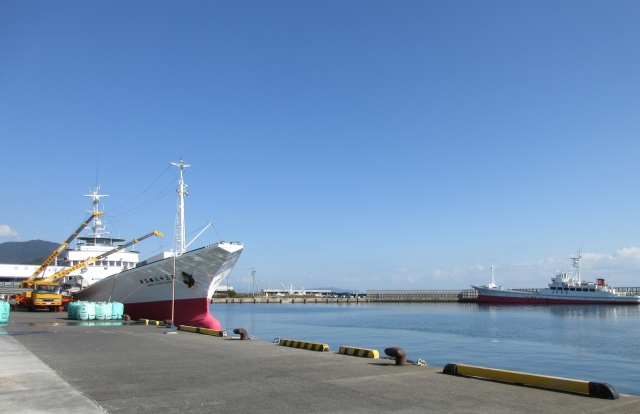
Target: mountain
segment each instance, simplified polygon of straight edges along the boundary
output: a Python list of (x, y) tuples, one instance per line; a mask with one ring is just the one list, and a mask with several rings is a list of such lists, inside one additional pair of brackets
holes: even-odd
[(39, 240), (32, 240), (25, 242), (10, 242), (0, 243), (0, 263), (5, 264), (31, 264), (40, 265), (59, 246), (59, 244), (51, 242)]

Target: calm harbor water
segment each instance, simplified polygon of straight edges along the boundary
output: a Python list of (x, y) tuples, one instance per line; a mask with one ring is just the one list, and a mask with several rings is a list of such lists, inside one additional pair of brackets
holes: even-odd
[(211, 304), (210, 311), (230, 334), (234, 328), (245, 328), (250, 334), (267, 341), (282, 338), (328, 343), (333, 352), (343, 345), (378, 349), (382, 355), (384, 348), (395, 346), (405, 349), (410, 360), (424, 359), (429, 365), (441, 367), (448, 363), (460, 363), (610, 383), (620, 392), (640, 395), (640, 306), (565, 305), (539, 306), (486, 305), (471, 303), (442, 303), (284, 304)]

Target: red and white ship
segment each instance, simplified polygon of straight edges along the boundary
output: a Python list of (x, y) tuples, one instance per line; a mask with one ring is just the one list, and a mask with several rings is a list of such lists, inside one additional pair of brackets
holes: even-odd
[(580, 275), (580, 262), (582, 255), (571, 258), (573, 266), (577, 269), (576, 276), (566, 272), (558, 271), (547, 288), (542, 289), (538, 292), (504, 288), (495, 284), (493, 272), (493, 266), (491, 266), (492, 280), (490, 284), (481, 286), (471, 285), (478, 293), (476, 301), (483, 303), (528, 304), (631, 304), (636, 305), (640, 304), (640, 296), (630, 294), (626, 292), (618, 292), (606, 283), (604, 279), (596, 279), (596, 283), (582, 281)]
[(134, 267), (101, 279), (76, 293), (76, 300), (123, 302), (124, 312), (134, 319), (143, 318), (161, 320), (170, 319), (175, 323), (221, 330), (221, 325), (209, 312), (210, 299), (218, 286), (232, 270), (243, 250), (243, 244), (236, 242), (220, 242), (190, 251), (186, 251), (184, 211), (184, 197), (187, 193), (183, 177), (184, 170), (189, 167), (181, 158), (179, 163), (171, 163), (180, 168), (179, 188), (177, 190), (179, 196), (176, 220), (176, 235), (175, 252), (166, 252), (150, 258)]

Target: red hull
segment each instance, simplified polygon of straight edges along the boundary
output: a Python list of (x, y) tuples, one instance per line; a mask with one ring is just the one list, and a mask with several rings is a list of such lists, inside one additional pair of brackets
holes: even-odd
[[(222, 330), (220, 322), (211, 315), (208, 310), (209, 302), (208, 298), (196, 298), (190, 299), (175, 300), (173, 325), (184, 325), (207, 328), (217, 330)], [(145, 319), (164, 320), (171, 319), (172, 302), (169, 300), (164, 301), (159, 301), (139, 303), (124, 303), (124, 313), (130, 316), (132, 320)]]
[(492, 296), (478, 295), (475, 302), (486, 303), (517, 304), (534, 304), (551, 305), (558, 304), (573, 305), (596, 304), (619, 305), (639, 305), (640, 303), (636, 302), (612, 301), (578, 300), (568, 299), (556, 299), (536, 298), (512, 297)]

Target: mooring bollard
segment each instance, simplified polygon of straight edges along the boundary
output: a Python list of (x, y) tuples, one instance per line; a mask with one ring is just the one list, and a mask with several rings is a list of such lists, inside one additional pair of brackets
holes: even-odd
[(402, 366), (407, 365), (406, 355), (405, 351), (401, 348), (396, 347), (392, 347), (390, 348), (386, 348), (384, 351), (386, 355), (390, 356), (395, 358), (395, 365)]
[(248, 334), (246, 330), (242, 328), (235, 328), (233, 331), (234, 334), (239, 334), (241, 340), (247, 340), (248, 338)]

